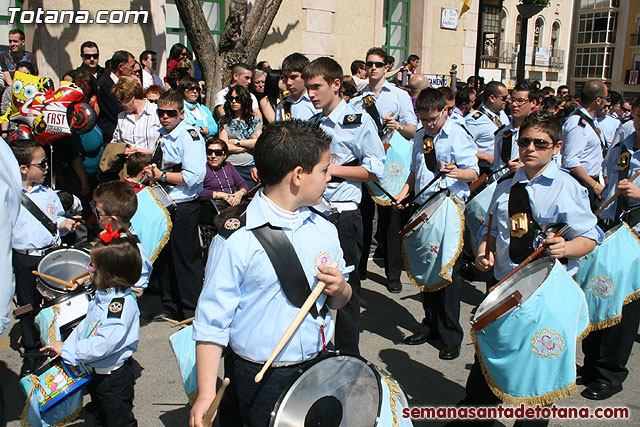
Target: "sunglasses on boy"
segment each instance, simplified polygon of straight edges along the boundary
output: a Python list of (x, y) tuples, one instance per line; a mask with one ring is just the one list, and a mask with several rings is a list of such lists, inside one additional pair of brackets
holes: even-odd
[(207, 148), (206, 153), (209, 156), (214, 155), (217, 157), (223, 156), (224, 152), (222, 149), (208, 149)]
[(157, 110), (157, 114), (160, 118), (166, 115), (170, 118), (174, 118), (178, 117), (179, 113), (179, 111), (174, 109), (162, 109), (158, 108)]
[(48, 165), (48, 159), (44, 158), (41, 162), (37, 163), (32, 163), (24, 165), (26, 166), (36, 166), (42, 169), (46, 169)]
[(529, 146), (533, 142), (535, 148), (543, 150), (544, 149), (548, 149), (552, 147), (554, 143), (541, 138), (530, 138), (522, 137), (517, 140), (517, 145), (524, 148)]

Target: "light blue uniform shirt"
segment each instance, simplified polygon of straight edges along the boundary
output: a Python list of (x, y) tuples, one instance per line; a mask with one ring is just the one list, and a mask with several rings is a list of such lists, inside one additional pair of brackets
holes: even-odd
[[(607, 172), (607, 184), (601, 195), (603, 201), (607, 200), (613, 196), (617, 190), (618, 174), (617, 162), (621, 152), (621, 147), (623, 144), (631, 155), (629, 169), (627, 179), (630, 179), (640, 168), (640, 150), (633, 150), (637, 139), (637, 134), (634, 133), (626, 137), (622, 142), (609, 150), (604, 162), (604, 167)], [(600, 218), (605, 219), (614, 219), (619, 198), (613, 202), (600, 214)], [(640, 205), (640, 199), (627, 198), (627, 203), (630, 208)], [(632, 182), (636, 185), (640, 185), (640, 176)]]
[[(621, 124), (616, 132), (612, 143), (610, 148), (614, 146), (621, 141), (625, 139), (630, 135), (636, 132), (635, 129), (633, 120), (629, 120)], [(608, 175), (603, 171), (605, 177)], [(603, 167), (604, 169), (604, 164)]]
[(354, 106), (366, 113), (363, 102), (363, 98), (368, 95), (372, 95), (375, 100), (375, 105), (382, 120), (392, 112), (393, 116), (399, 123), (417, 126), (418, 122), (413, 107), (410, 95), (405, 91), (386, 81), (383, 84), (377, 97), (375, 95), (367, 85), (357, 96), (350, 100), (349, 104)]
[[(492, 230), (492, 237), (496, 239), (496, 247), (494, 273), (495, 279), (500, 280), (515, 268), (518, 264), (512, 262), (509, 255), (510, 227), (508, 208), (509, 197), (512, 186), (518, 183), (526, 183), (526, 187), (534, 220), (542, 227), (546, 225), (563, 223), (568, 224), (571, 228), (564, 236), (567, 241), (582, 236), (593, 240), (600, 244), (604, 238), (604, 232), (596, 225), (597, 220), (590, 209), (587, 192), (568, 172), (559, 168), (556, 162), (551, 161), (543, 172), (531, 181), (528, 180), (524, 166), (518, 169), (512, 179), (506, 179), (499, 183), (491, 201), (488, 212), (494, 212), (494, 218)], [(577, 271), (577, 260), (569, 258), (567, 268), (568, 272), (573, 276)], [(479, 228), (478, 235), (479, 241), (487, 234), (488, 215), (484, 224)]]
[[(160, 129), (161, 139), (160, 141), (163, 152), (163, 159), (162, 170), (177, 164), (182, 164), (182, 176), (187, 185), (177, 185), (169, 191), (168, 195), (176, 202), (194, 200), (203, 187), (203, 183), (206, 173), (206, 153), (204, 141), (199, 133), (191, 126), (183, 121), (169, 133), (163, 128)], [(191, 135), (190, 130), (195, 134)]]
[(621, 124), (620, 120), (610, 115), (607, 115), (603, 117), (597, 117), (597, 125), (602, 131), (602, 136), (604, 140), (606, 148), (608, 148), (612, 145), (615, 134)]
[[(146, 289), (148, 285), (150, 277), (153, 267), (147, 252), (144, 247), (141, 243), (137, 243), (137, 246), (140, 252), (142, 263), (141, 275), (139, 280), (132, 286), (139, 289)], [(138, 236), (133, 227), (129, 227), (130, 233), (135, 236)]]
[(19, 215), (20, 206), (21, 176), (18, 163), (13, 153), (5, 141), (0, 137), (0, 163), (2, 167), (0, 171), (0, 292), (0, 333), (10, 325), (9, 313), (15, 288), (12, 265), (12, 233)]
[[(71, 365), (83, 363), (95, 368), (103, 369), (115, 367), (125, 362), (137, 349), (139, 339), (140, 321), (140, 314), (136, 300), (128, 289), (125, 293), (117, 291), (114, 287), (103, 291), (97, 290), (94, 297), (89, 303), (87, 315), (64, 342), (62, 352), (62, 357), (65, 362)], [(124, 298), (124, 304), (119, 300), (114, 302), (114, 298)]]
[(275, 121), (283, 121), (283, 102), (291, 102), (291, 118), (307, 121), (317, 114), (321, 112), (321, 110), (316, 109), (309, 98), (306, 91), (296, 102), (291, 95), (288, 97), (276, 107)]
[[(383, 145), (378, 135), (376, 126), (372, 118), (355, 107), (343, 101), (326, 117), (319, 118), (320, 128), (330, 136), (332, 141), (330, 147), (332, 165), (343, 165), (357, 159), (366, 170), (381, 179), (384, 171), (384, 164), (386, 157)], [(340, 183), (329, 183), (323, 197), (330, 202), (349, 202), (360, 203), (362, 193), (361, 182), (349, 180), (345, 180)], [(343, 124), (346, 116), (361, 114), (361, 124)]]
[[(60, 231), (54, 236), (23, 206), (21, 206), (18, 218), (13, 231), (13, 238), (12, 245), (13, 249), (26, 250), (40, 249), (59, 244)], [(65, 212), (58, 196), (52, 189), (41, 184), (35, 184), (30, 192), (22, 188), (22, 190), (40, 209), (44, 213), (58, 226), (68, 218), (64, 217)]]
[(461, 111), (458, 107), (454, 107), (454, 109), (452, 113), (449, 118), (449, 120), (450, 120), (457, 124), (466, 128), (466, 122), (464, 116)]
[[(336, 228), (323, 217), (305, 207), (299, 209), (297, 218), (292, 224), (281, 218), (272, 208), (260, 190), (248, 206), (246, 213), (246, 225), (234, 232), (226, 239), (219, 234), (214, 239), (210, 248), (203, 289), (198, 301), (194, 324), (193, 339), (197, 341), (212, 342), (223, 346), (230, 345), (234, 352), (243, 358), (257, 362), (265, 362), (299, 310), (287, 300), (270, 260), (251, 230), (266, 223), (282, 228), (297, 254), (311, 288), (317, 284), (317, 266), (338, 262), (338, 269), (345, 273), (345, 264)], [(324, 318), (320, 315), (315, 319), (308, 313), (288, 343), (276, 358), (277, 362), (299, 362), (309, 359), (323, 348), (320, 326), (324, 326), (325, 339), (328, 343), (333, 334), (334, 321), (329, 310)], [(326, 301), (327, 296), (323, 292), (315, 303), (319, 312)]]
[[(478, 110), (471, 111), (465, 118), (466, 127), (471, 134), (479, 152), (493, 155), (494, 151), (495, 137), (495, 133), (499, 127), (492, 121), (491, 117), (497, 118), (503, 125), (509, 125), (509, 120), (506, 114), (502, 111), (497, 115), (490, 111), (486, 105), (482, 104)], [(481, 113), (478, 117), (476, 113)]]
[[(582, 166), (586, 173), (592, 177), (597, 176), (601, 172), (603, 159), (602, 140), (588, 122), (581, 126), (580, 121), (583, 119), (575, 113), (567, 118), (563, 126), (562, 135), (563, 145), (561, 150), (562, 158), (562, 167), (569, 169)], [(580, 107), (580, 110), (589, 117), (591, 117), (584, 107)]]
[[(443, 162), (449, 163), (453, 162), (461, 169), (472, 169), (478, 173), (478, 160), (476, 156), (477, 150), (470, 136), (456, 123), (448, 119), (438, 135), (434, 137), (434, 143), (438, 167)], [(433, 179), (434, 175), (426, 166), (423, 148), (423, 138), (426, 132), (424, 128), (416, 133), (413, 147), (411, 169), (415, 175), (414, 192), (418, 192)], [(433, 194), (442, 189), (449, 188), (460, 200), (465, 201), (470, 194), (468, 183), (454, 178), (443, 177), (416, 199), (416, 203), (423, 203)]]
[(519, 135), (519, 128), (515, 128), (512, 121), (506, 127), (502, 129), (495, 135), (494, 154), (494, 160), (492, 164), (491, 170), (495, 171), (506, 165), (501, 159), (503, 136), (504, 132), (508, 130), (512, 131), (512, 143), (511, 150), (510, 159), (519, 159), (519, 148), (517, 142)]

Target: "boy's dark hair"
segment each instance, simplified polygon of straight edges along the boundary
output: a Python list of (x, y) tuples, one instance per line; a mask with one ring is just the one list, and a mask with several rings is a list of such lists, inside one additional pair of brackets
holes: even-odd
[(310, 173), (319, 161), (322, 155), (330, 149), (331, 139), (318, 126), (307, 121), (293, 120), (273, 123), (264, 130), (256, 142), (253, 154), (255, 163), (261, 182), (266, 186), (277, 185), (291, 171), (300, 165), (305, 173)]
[(538, 110), (527, 116), (520, 128), (519, 135), (522, 135), (529, 128), (535, 127), (547, 134), (552, 140), (555, 146), (562, 138), (562, 124), (555, 114), (545, 111)]
[(11, 144), (10, 146), (20, 166), (21, 165), (28, 165), (32, 162), (33, 154), (38, 148), (42, 149), (42, 146), (38, 142), (34, 141), (22, 141)]
[(443, 95), (445, 99), (445, 101), (451, 101), (455, 99), (455, 97), (454, 93), (451, 88), (450, 88), (446, 86), (443, 86), (436, 89), (441, 92)]
[(364, 61), (360, 60), (355, 60), (351, 63), (350, 67), (351, 75), (356, 75), (359, 71), (361, 69), (365, 68), (366, 64)]
[(386, 51), (383, 48), (379, 47), (373, 47), (368, 50), (366, 54), (365, 59), (369, 57), (370, 55), (374, 55), (378, 56), (382, 58), (382, 61), (386, 63), (387, 55)]
[(387, 55), (384, 62), (385, 62), (386, 66), (387, 65), (395, 63), (395, 58), (393, 56), (389, 55)]
[(32, 75), (38, 76), (37, 75), (37, 74), (34, 67), (32, 63), (27, 61), (21, 61), (16, 64), (15, 69), (21, 68), (25, 68), (30, 71), (28, 72)]
[(128, 224), (136, 212), (138, 205), (137, 197), (134, 189), (129, 183), (122, 181), (111, 181), (102, 184), (95, 189), (93, 196), (94, 200), (101, 203), (105, 216), (118, 216), (123, 222)]
[(330, 85), (333, 81), (337, 79), (342, 83), (344, 74), (341, 67), (334, 59), (327, 57), (320, 57), (310, 62), (303, 70), (302, 76), (305, 81), (315, 77), (320, 76)]
[(539, 96), (539, 92), (536, 87), (535, 83), (528, 80), (524, 80), (526, 81), (519, 82), (514, 86), (514, 91), (528, 91), (528, 97), (529, 101), (538, 100)]
[(282, 62), (282, 71), (294, 72), (298, 72), (302, 73), (303, 69), (310, 63), (309, 59), (301, 53), (296, 52), (291, 54), (284, 58)]
[(555, 96), (555, 91), (552, 87), (548, 86), (546, 86), (540, 90), (540, 93), (542, 97)]
[(416, 99), (416, 111), (422, 111), (427, 112), (432, 110), (441, 111), (445, 108), (446, 104), (445, 98), (443, 94), (438, 90), (434, 88), (429, 87), (422, 90)]
[(99, 51), (98, 45), (95, 42), (91, 41), (86, 41), (82, 43), (80, 49), (81, 52), (80, 53), (82, 54), (84, 49), (87, 48), (94, 48), (98, 49), (98, 53)]
[(184, 109), (184, 100), (183, 95), (179, 92), (175, 90), (171, 89), (161, 94), (157, 101), (158, 105), (162, 103), (176, 106), (177, 110), (180, 111)]
[(65, 212), (70, 210), (73, 206), (74, 202), (74, 198), (73, 195), (65, 191), (58, 191), (57, 195), (61, 202), (62, 206), (65, 211)]
[(124, 292), (136, 283), (139, 279), (141, 275), (142, 263), (140, 251), (130, 232), (125, 227), (118, 230), (122, 237), (115, 237), (109, 243), (105, 243), (102, 239), (98, 238), (96, 243), (91, 252), (91, 260), (96, 269), (92, 279), (93, 286), (98, 290), (105, 290), (111, 288), (116, 288), (119, 292)]
[(237, 75), (243, 74), (247, 71), (252, 71), (252, 67), (251, 66), (247, 64), (242, 62), (240, 62), (233, 64), (231, 68), (233, 74), (239, 74)]
[(126, 161), (126, 167), (127, 173), (130, 177), (138, 175), (144, 168), (146, 166), (150, 164), (151, 160), (151, 154), (144, 153), (140, 152), (135, 152), (128, 157)]
[(496, 81), (491, 81), (484, 86), (484, 91), (482, 94), (482, 101), (484, 102), (488, 101), (489, 97), (492, 95), (495, 97), (499, 97), (501, 93), (501, 88), (507, 88), (503, 83)]
[(412, 54), (408, 56), (407, 61), (408, 62), (414, 61), (414, 60), (418, 59), (418, 60), (420, 59), (419, 56), (415, 55), (416, 54)]
[(455, 98), (456, 106), (460, 107), (464, 104), (467, 103), (467, 104), (471, 102), (470, 96), (476, 92), (474, 88), (472, 86), (468, 86), (461, 89), (456, 93)]
[(540, 108), (544, 111), (549, 111), (553, 109), (554, 111), (559, 106), (560, 102), (559, 98), (552, 96), (548, 96), (544, 98), (543, 99), (540, 104)]

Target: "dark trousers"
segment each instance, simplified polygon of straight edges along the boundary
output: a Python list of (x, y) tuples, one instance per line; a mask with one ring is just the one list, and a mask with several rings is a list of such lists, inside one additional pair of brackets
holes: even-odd
[(34, 317), (42, 301), (42, 297), (36, 288), (36, 278), (31, 272), (36, 269), (43, 256), (33, 256), (23, 254), (13, 251), (12, 263), (15, 275), (16, 289), (16, 297), (19, 307), (30, 303), (34, 310), (20, 318), (20, 325), (22, 333), (22, 345), (26, 351), (33, 351), (40, 348), (40, 337), (35, 326)]
[(463, 337), (463, 331), (459, 321), (460, 313), (460, 298), (462, 285), (460, 275), (460, 270), (462, 263), (462, 257), (459, 257), (454, 266), (452, 274), (452, 283), (440, 290), (433, 292), (422, 292), (426, 323), (432, 332), (436, 332), (444, 345), (456, 346), (461, 344)]
[(612, 327), (592, 332), (583, 340), (582, 345), (584, 355), (583, 376), (587, 381), (600, 380), (614, 387), (621, 386), (628, 374), (627, 364), (640, 323), (640, 300), (636, 300), (624, 306), (622, 312), (622, 318), (620, 323)]
[[(230, 354), (225, 357), (225, 375), (231, 379), (231, 384), (224, 395), (220, 414), (221, 426), (225, 427), (245, 425), (249, 427), (268, 427), (270, 419), (270, 415), (278, 399), (302, 364), (268, 369), (261, 383), (255, 383), (254, 379), (256, 374), (260, 371), (262, 365), (247, 361), (234, 354)], [(228, 405), (233, 399), (237, 402), (239, 413), (232, 417), (224, 413), (224, 408), (230, 408), (224, 403), (225, 398)]]
[(102, 375), (94, 374), (94, 378), (86, 385), (89, 392), (95, 409), (97, 426), (114, 427), (137, 426), (137, 422), (133, 414), (134, 385), (135, 379), (131, 359), (128, 359), (123, 366), (107, 375)]
[[(374, 233), (373, 227), (376, 205), (372, 199), (367, 189), (363, 188), (361, 201), (359, 205), (359, 210), (361, 215), (363, 227), (363, 245), (359, 262), (358, 267), (360, 274), (366, 274), (367, 270), (368, 260)], [(382, 240), (377, 244), (383, 245)], [(363, 187), (367, 184), (363, 183)]]
[[(336, 349), (344, 353), (359, 354), (360, 312), (360, 290), (361, 286), (359, 272), (357, 268), (349, 274), (348, 282), (352, 288), (352, 296), (349, 302), (342, 308), (337, 311), (337, 315), (335, 331), (335, 343)], [(362, 253), (363, 229), (361, 214), (358, 210), (354, 210), (330, 215), (329, 220), (336, 225), (344, 258), (347, 266), (357, 266)]]
[(200, 205), (198, 200), (188, 202), (178, 203), (169, 242), (165, 246), (154, 264), (153, 274), (159, 280), (162, 302), (165, 310), (176, 319), (185, 319), (194, 316), (197, 301), (203, 286), (203, 269), (202, 256), (198, 232), (198, 225)]
[(383, 240), (383, 253), (385, 273), (388, 280), (399, 280), (403, 270), (402, 249), (402, 244), (398, 234), (404, 225), (409, 221), (410, 215), (408, 210), (399, 211), (394, 209), (390, 206), (385, 206), (377, 205), (380, 228), (382, 232)]

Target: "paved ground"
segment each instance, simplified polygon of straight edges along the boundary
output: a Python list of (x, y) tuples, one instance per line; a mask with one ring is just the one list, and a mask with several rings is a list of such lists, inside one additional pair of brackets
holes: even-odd
[[(370, 261), (369, 279), (363, 283), (361, 352), (365, 358), (386, 370), (401, 384), (412, 406), (452, 406), (463, 397), (465, 383), (473, 358), (473, 346), (467, 332), (472, 308), (483, 299), (483, 284), (466, 284), (462, 296), (461, 319), (466, 332), (461, 355), (457, 360), (446, 362), (438, 359), (438, 350), (431, 345), (407, 346), (402, 344), (403, 337), (414, 331), (422, 317), (419, 294), (403, 275), (404, 290), (399, 294), (390, 294), (382, 284), (381, 269)], [(167, 323), (146, 323), (142, 327), (140, 345), (135, 357), (138, 376), (135, 388), (135, 414), (141, 426), (184, 426), (188, 421), (188, 406), (173, 354), (168, 343), (168, 338), (175, 330)], [(598, 403), (584, 399), (578, 395), (562, 401), (559, 406), (586, 407), (624, 406), (631, 410), (631, 419), (605, 422), (601, 420), (552, 421), (550, 426), (592, 426), (609, 425), (640, 426), (640, 401), (637, 396), (640, 389), (640, 346), (636, 345), (628, 365), (632, 371), (624, 386), (623, 391), (607, 401)], [(24, 398), (18, 388), (18, 374), (21, 362), (16, 351), (5, 347), (8, 338), (6, 332), (0, 339), (0, 366), (0, 381), (5, 394), (8, 426), (19, 426), (19, 417), (24, 404)], [(142, 311), (148, 313), (160, 309), (159, 297), (147, 294), (141, 301)], [(80, 418), (74, 425), (93, 425), (93, 417), (84, 410)], [(14, 324), (11, 333), (12, 339), (16, 337), (18, 329)], [(431, 421), (429, 425), (444, 425), (443, 421)], [(505, 419), (505, 425), (513, 424)], [(425, 421), (414, 424), (426, 425)]]

